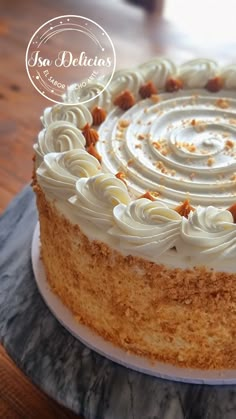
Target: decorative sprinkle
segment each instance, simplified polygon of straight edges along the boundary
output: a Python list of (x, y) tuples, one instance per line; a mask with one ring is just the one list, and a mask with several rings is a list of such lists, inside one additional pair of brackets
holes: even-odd
[(201, 121), (199, 121), (194, 120), (195, 122), (195, 123), (191, 125), (193, 126), (195, 131), (199, 133), (204, 131), (206, 128), (206, 124)]
[(92, 155), (101, 163), (102, 159), (102, 158), (98, 152), (96, 150), (92, 142), (87, 148), (87, 152)]
[(226, 148), (229, 149), (234, 147), (234, 144), (232, 140), (228, 139), (225, 143)]
[(126, 90), (125, 90), (116, 97), (113, 103), (114, 103), (114, 105), (118, 106), (123, 110), (125, 111), (132, 107), (135, 103), (135, 99), (133, 95), (130, 91)]
[(212, 166), (214, 164), (215, 160), (213, 157), (209, 157), (207, 162), (208, 166)]
[(126, 186), (127, 184), (125, 180), (126, 177), (125, 173), (120, 171), (121, 172), (116, 173), (116, 178), (121, 179), (119, 180), (123, 181), (123, 182)]
[(140, 95), (143, 99), (148, 98), (152, 95), (157, 94), (157, 89), (152, 81), (148, 81), (148, 82), (141, 86), (139, 90), (139, 93)]
[(189, 144), (188, 151), (191, 152), (195, 152), (196, 150), (196, 146), (193, 144)]
[(207, 84), (205, 86), (206, 89), (211, 92), (217, 92), (223, 88), (223, 78), (218, 76), (214, 78), (208, 80)]
[(164, 148), (160, 149), (160, 153), (164, 156), (167, 156), (169, 153), (169, 149), (166, 147), (162, 147)]
[(178, 148), (182, 148), (181, 147), (186, 149), (190, 152), (192, 152), (190, 153), (196, 152), (196, 145), (192, 143), (182, 142), (180, 142), (177, 144)]
[(130, 125), (130, 121), (129, 120), (121, 119), (118, 124), (119, 124), (119, 128), (121, 129), (122, 128), (126, 128)]
[(175, 208), (175, 211), (179, 213), (182, 216), (186, 218), (188, 218), (188, 216), (190, 212), (195, 210), (195, 208), (191, 206), (189, 200), (185, 200), (184, 202)]
[(106, 118), (107, 114), (105, 110), (106, 109), (104, 109), (100, 107), (95, 107), (94, 109), (93, 107), (92, 113), (93, 121), (93, 125), (99, 126)]
[(156, 148), (158, 150), (160, 150), (162, 146), (160, 143), (161, 142), (155, 141), (152, 143), (155, 149)]
[(163, 162), (161, 161), (157, 161), (155, 165), (161, 172), (161, 173), (166, 174), (168, 174), (168, 171), (165, 166)]
[(86, 124), (82, 132), (86, 140), (86, 147), (88, 147), (92, 144), (93, 145), (95, 145), (99, 138), (99, 135), (97, 131), (89, 126), (89, 124)]
[(152, 94), (151, 97), (150, 97), (153, 103), (159, 103), (160, 99), (159, 95), (157, 94)]
[(178, 79), (170, 78), (168, 78), (166, 82), (165, 89), (168, 92), (175, 92), (183, 88), (183, 84), (182, 80)]
[(155, 201), (159, 196), (160, 194), (158, 192), (152, 191), (147, 191), (146, 193), (138, 197), (137, 199), (145, 198), (151, 200), (151, 201)]
[(129, 159), (127, 162), (128, 167), (129, 166), (133, 164), (134, 163), (134, 159)]
[(232, 206), (228, 208), (228, 211), (231, 212), (231, 213), (233, 217), (234, 223), (236, 223), (236, 204), (233, 204)]
[(116, 138), (118, 139), (122, 139), (123, 137), (123, 132), (119, 131), (116, 133)]
[(218, 99), (215, 103), (216, 106), (222, 109), (226, 109), (229, 108), (230, 105), (228, 100), (224, 99), (220, 99), (222, 98)]

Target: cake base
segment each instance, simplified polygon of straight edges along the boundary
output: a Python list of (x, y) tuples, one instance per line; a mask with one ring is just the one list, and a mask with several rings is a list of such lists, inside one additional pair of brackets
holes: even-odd
[(35, 186), (40, 220), (40, 231), (42, 246), (42, 258), (45, 268), (47, 279), (53, 291), (72, 312), (79, 322), (89, 327), (106, 340), (131, 353), (156, 361), (164, 362), (183, 367), (206, 369), (236, 369), (236, 341), (235, 337), (236, 323), (236, 283), (234, 275), (210, 271), (202, 267), (191, 270), (172, 269), (132, 256), (125, 257), (101, 242), (88, 240), (77, 225), (71, 224), (44, 195), (39, 186)]
[(236, 384), (236, 370), (213, 370), (209, 371), (205, 370), (177, 367), (169, 364), (158, 362), (151, 362), (147, 358), (135, 355), (124, 350), (103, 339), (88, 327), (81, 324), (77, 321), (69, 309), (65, 306), (57, 295), (53, 293), (47, 281), (44, 267), (40, 255), (39, 222), (35, 229), (32, 244), (32, 262), (35, 278), (39, 291), (48, 307), (58, 320), (72, 335), (83, 343), (88, 347), (103, 356), (125, 367), (130, 368), (136, 371), (164, 379), (170, 379), (175, 381), (198, 384), (219, 385), (228, 385)]

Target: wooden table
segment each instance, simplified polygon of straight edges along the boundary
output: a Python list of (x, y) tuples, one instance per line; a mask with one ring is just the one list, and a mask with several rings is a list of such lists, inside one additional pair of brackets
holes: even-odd
[[(32, 161), (32, 145), (40, 128), (39, 117), (45, 107), (52, 105), (34, 89), (27, 76), (25, 68), (25, 51), (30, 38), (36, 29), (49, 19), (66, 14), (74, 14), (89, 17), (104, 27), (113, 40), (116, 50), (118, 67), (133, 66), (157, 54), (172, 57), (178, 62), (198, 56), (204, 56), (226, 62), (236, 61), (234, 54), (236, 50), (236, 35), (233, 22), (233, 1), (227, 0), (228, 8), (221, 4), (215, 4), (213, 11), (211, 0), (200, 0), (195, 4), (181, 0), (166, 0), (163, 15), (157, 13), (149, 14), (142, 10), (119, 0), (89, 0), (57, 0), (34, 2), (27, 0), (1, 0), (0, 39), (0, 200), (0, 211), (3, 211), (12, 198), (31, 179)], [(32, 385), (14, 365), (1, 346), (0, 349), (0, 418), (71, 418), (76, 416), (59, 406)]]

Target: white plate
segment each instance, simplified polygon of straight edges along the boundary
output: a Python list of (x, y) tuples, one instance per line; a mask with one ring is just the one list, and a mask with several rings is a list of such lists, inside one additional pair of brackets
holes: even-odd
[(128, 353), (121, 349), (106, 341), (86, 327), (77, 322), (68, 308), (64, 306), (60, 299), (51, 291), (46, 279), (44, 268), (40, 256), (39, 224), (37, 224), (34, 232), (32, 244), (32, 261), (36, 282), (39, 290), (45, 302), (51, 311), (63, 326), (75, 337), (88, 347), (105, 357), (121, 365), (134, 370), (157, 377), (182, 382), (202, 384), (212, 384), (223, 385), (236, 384), (236, 370), (217, 370), (209, 371), (205, 370), (181, 368), (159, 362), (151, 363), (148, 359)]

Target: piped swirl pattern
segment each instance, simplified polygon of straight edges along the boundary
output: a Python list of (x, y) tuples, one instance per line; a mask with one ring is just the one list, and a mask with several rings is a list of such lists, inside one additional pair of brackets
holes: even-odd
[[(160, 199), (170, 204), (175, 205), (188, 197), (192, 204), (207, 206), (211, 204), (225, 208), (236, 200), (236, 100), (231, 98), (223, 98), (200, 90), (182, 91), (176, 95), (164, 93), (159, 95), (159, 101), (156, 105), (151, 99), (142, 100), (125, 113), (116, 108), (109, 115), (99, 131), (100, 139), (96, 147), (103, 158), (103, 166), (105, 170), (114, 173), (121, 171), (125, 173), (128, 180), (128, 185), (136, 197), (148, 190), (155, 191), (160, 194)], [(224, 92), (225, 96), (229, 92)]]
[[(151, 60), (135, 69), (118, 71), (107, 89), (98, 97), (97, 92), (103, 90), (105, 80), (96, 83), (85, 93), (90, 100), (85, 107), (80, 104), (72, 107), (67, 104), (46, 109), (42, 119), (45, 128), (39, 133), (38, 142), (34, 147), (36, 155), (37, 178), (47, 197), (69, 204), (64, 206), (66, 213), (72, 209), (77, 221), (85, 230), (89, 224), (89, 237), (98, 238), (126, 254), (137, 255), (158, 263), (163, 262), (171, 265), (185, 267), (203, 264), (207, 266), (234, 272), (234, 258), (236, 247), (236, 230), (235, 217), (229, 210), (236, 201), (236, 66), (231, 65), (222, 69), (213, 61), (201, 59), (188, 62), (177, 68), (171, 61), (159, 58)], [(107, 116), (98, 128), (99, 140), (88, 148), (83, 133), (84, 126), (91, 126), (94, 107), (103, 108)], [(135, 104), (126, 110), (114, 105), (116, 97), (124, 91), (135, 99)], [(144, 100), (140, 95), (140, 87), (150, 81), (159, 92)], [(77, 85), (71, 85), (66, 97), (77, 99), (81, 93)], [(190, 201), (190, 211), (185, 217), (178, 212), (179, 204)], [(153, 192), (154, 202), (150, 201), (146, 192)], [(98, 154), (102, 156), (101, 165), (95, 161)]]

